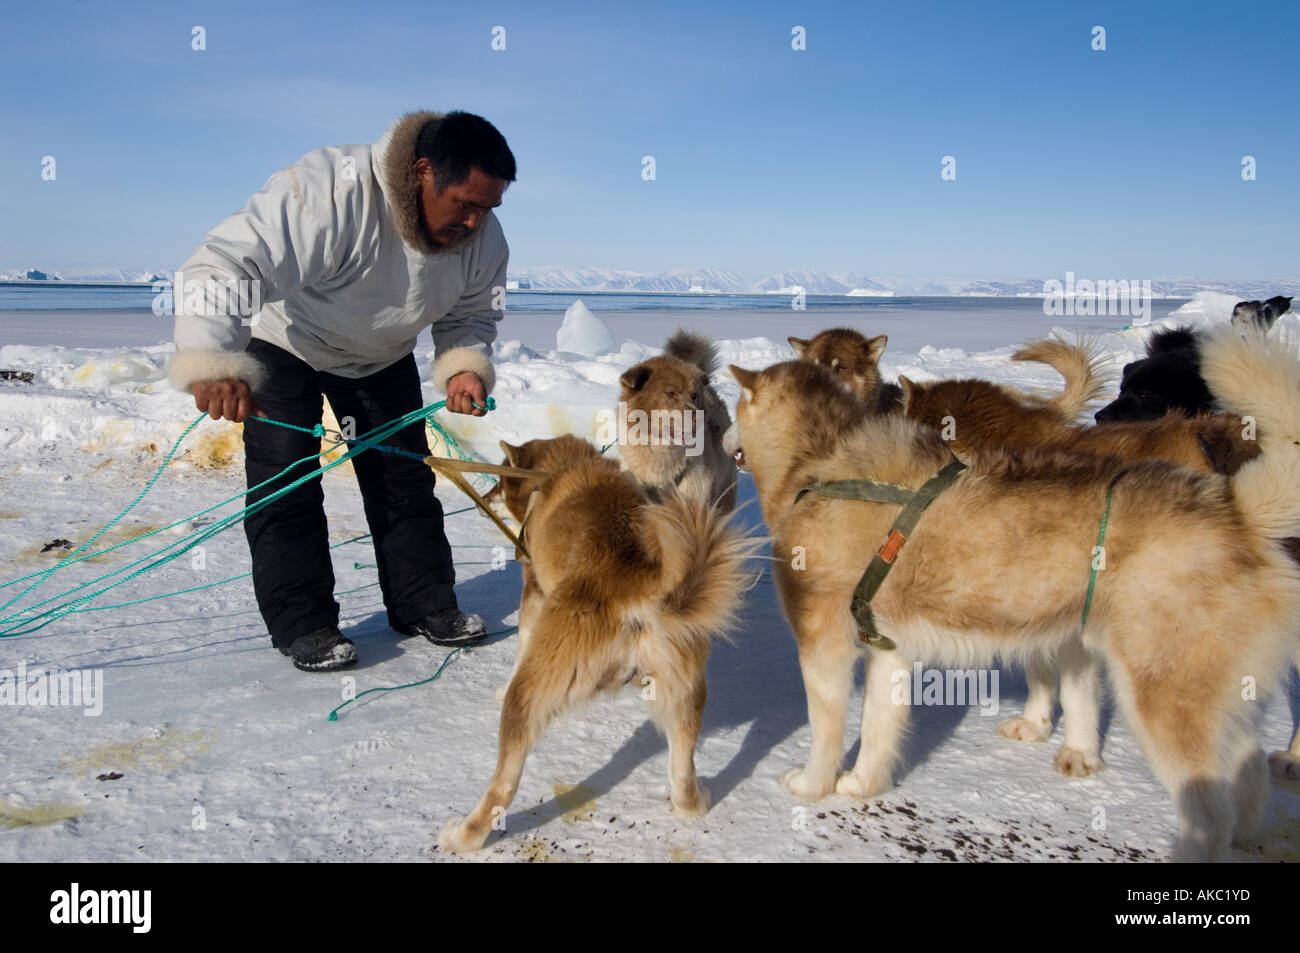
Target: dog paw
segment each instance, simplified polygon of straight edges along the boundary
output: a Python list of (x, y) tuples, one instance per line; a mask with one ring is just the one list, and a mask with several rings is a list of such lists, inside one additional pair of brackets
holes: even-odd
[(481, 848), (486, 839), (486, 832), (481, 836), (476, 836), (471, 832), (466, 817), (455, 817), (448, 820), (438, 835), (437, 842), (439, 850), (448, 853), (467, 853), (475, 851)]
[(888, 790), (893, 784), (886, 778), (862, 778), (852, 772), (845, 772), (838, 777), (835, 784), (835, 793), (861, 800), (865, 800), (876, 796)]
[(1280, 750), (1271, 753), (1268, 757), (1268, 762), (1271, 774), (1275, 777), (1293, 780), (1300, 780), (1300, 755), (1295, 754), (1290, 751)]
[(1088, 777), (1099, 771), (1105, 766), (1098, 755), (1075, 748), (1064, 746), (1058, 750), (1054, 760), (1054, 767), (1060, 773), (1068, 777)]
[(814, 777), (809, 775), (806, 767), (791, 769), (784, 774), (783, 781), (788, 790), (797, 797), (814, 800), (822, 797), (830, 793), (834, 786), (834, 777)]
[(1041, 742), (1047, 740), (1051, 733), (1050, 722), (1022, 717), (1016, 717), (1002, 721), (996, 728), (997, 735), (1015, 740), (1030, 742)]
[(711, 795), (705, 787), (697, 783), (693, 792), (673, 797), (671, 801), (673, 812), (684, 817), (700, 817), (707, 813), (711, 805)]

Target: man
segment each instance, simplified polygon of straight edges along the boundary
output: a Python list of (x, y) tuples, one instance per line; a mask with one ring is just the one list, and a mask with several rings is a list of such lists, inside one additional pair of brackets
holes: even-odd
[[(489, 357), (504, 303), (508, 247), (493, 210), (516, 173), (515, 159), (502, 135), (486, 120), (470, 114), (417, 112), (402, 117), (373, 145), (319, 148), (272, 176), (246, 206), (213, 229), (180, 269), (175, 284), (177, 353), (169, 366), (169, 379), (213, 417), (246, 422), (243, 433), (250, 506), (280, 486), (317, 468), (318, 437), (257, 420), (263, 416), (310, 429), (321, 421), (323, 394), (341, 423), (351, 417), (358, 435), (424, 405), (413, 351), (419, 331), (430, 326), (436, 350), (431, 379), (452, 412), (480, 416), (495, 379)], [(459, 611), (454, 591), (454, 570), (432, 471), (417, 459), (369, 449), (352, 459), (374, 543), (381, 589), (391, 627), (445, 645), (471, 645), (487, 635), (482, 618)], [(340, 633), (321, 484), (317, 478), (245, 518), (256, 597), (273, 644), (305, 671), (335, 670), (357, 662), (356, 646)], [(238, 316), (238, 301), (218, 292), (227, 286), (257, 289), (262, 306), (250, 322)], [(429, 453), (422, 423), (410, 425), (385, 442), (422, 455)], [(306, 456), (308, 460), (268, 487), (252, 489)]]

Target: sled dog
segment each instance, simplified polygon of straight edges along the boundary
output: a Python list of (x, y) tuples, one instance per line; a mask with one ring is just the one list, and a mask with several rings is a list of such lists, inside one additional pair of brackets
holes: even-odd
[[(870, 479), (917, 489), (954, 461), (951, 448), (934, 429), (898, 416), (867, 416), (826, 367), (790, 361), (761, 371), (730, 368), (743, 389), (735, 417), (740, 441), (778, 554), (801, 552), (800, 566), (777, 559), (773, 575), (797, 642), (814, 740), (808, 761), (785, 778), (793, 794), (816, 799), (834, 791), (866, 799), (890, 787), (910, 706), (893, 702), (896, 672), (919, 662), (965, 667), (1038, 658), (1060, 667), (1067, 734), (1056, 762), (1098, 763), (1099, 664), (1106, 664), (1121, 711), (1174, 802), (1180, 825), (1175, 860), (1226, 860), (1231, 842), (1249, 831), (1266, 801), (1268, 768), (1250, 725), (1254, 703), (1243, 701), (1243, 678), (1263, 692), (1277, 685), (1295, 645), (1294, 623), (1300, 610), (1300, 572), (1278, 541), (1300, 534), (1300, 365), (1292, 339), (1279, 343), (1228, 332), (1212, 336), (1204, 349), (1207, 380), (1233, 410), (1257, 418), (1261, 453), (1230, 478), (1157, 462), (1039, 450), (984, 449), (926, 511), (871, 601), (879, 641), (869, 645), (860, 755), (852, 770), (840, 775), (843, 721), (862, 641), (850, 604), (855, 587), (899, 512), (897, 505), (798, 493), (812, 483)], [(1102, 516), (1108, 525), (1093, 597), (1089, 583)]]
[(506, 690), (499, 727), (497, 768), (472, 814), (448, 822), (438, 838), (441, 849), (459, 853), (480, 848), (514, 799), (528, 751), (555, 717), (604, 691), (632, 682), (649, 702), (651, 716), (667, 736), (669, 750), (669, 788), (673, 810), (683, 815), (701, 815), (709, 808), (709, 795), (696, 779), (694, 750), (706, 697), (705, 669), (711, 640), (727, 632), (749, 579), (743, 564), (759, 544), (729, 526), (721, 506), (696, 503), (674, 492), (658, 503), (649, 500), (633, 478), (583, 438), (564, 436), (515, 446), (502, 442), (508, 465), (540, 472), (536, 477), (502, 477), (500, 496), (522, 527), (526, 553), (516, 666)]

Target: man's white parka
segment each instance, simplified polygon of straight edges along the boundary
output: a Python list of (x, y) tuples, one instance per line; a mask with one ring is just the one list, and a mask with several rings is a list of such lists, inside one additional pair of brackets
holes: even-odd
[[(355, 379), (373, 374), (411, 353), (423, 328), (431, 327), (435, 348), (432, 381), (440, 392), (458, 372), (474, 371), (490, 391), (495, 381), (489, 356), (502, 312), (509, 250), (500, 223), (492, 212), (475, 231), (448, 249), (431, 244), (423, 227), (414, 152), (419, 131), (437, 113), (419, 112), (396, 121), (375, 144), (326, 147), (309, 153), (289, 167), (274, 174), (244, 208), (214, 227), (178, 271), (174, 285), (176, 354), (169, 365), (169, 377), (175, 387), (189, 392), (197, 380), (243, 379), (256, 389), (262, 378), (263, 366), (244, 350), (252, 336), (284, 348), (317, 370)], [(250, 318), (238, 315), (234, 302), (210, 291), (220, 282), (224, 289), (233, 281), (257, 281), (262, 309)]]

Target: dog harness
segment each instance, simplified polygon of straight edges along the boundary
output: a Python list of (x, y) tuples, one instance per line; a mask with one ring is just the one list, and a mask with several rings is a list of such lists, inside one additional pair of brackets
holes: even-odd
[(810, 483), (795, 495), (796, 504), (808, 491), (830, 497), (902, 505), (903, 509), (892, 525), (885, 542), (873, 557), (854, 590), (850, 608), (859, 629), (859, 640), (885, 650), (895, 649), (895, 642), (878, 632), (870, 604), (893, 565), (898, 554), (929, 505), (946, 489), (950, 487), (967, 467), (959, 461), (953, 461), (915, 490), (904, 486), (867, 480), (848, 480)]
[[(515, 546), (515, 559), (527, 563), (530, 557), (523, 539), (528, 513), (516, 536), (462, 475), (466, 472), (521, 478), (537, 477), (544, 478), (551, 476), (548, 472), (470, 461), (463, 461), (432, 456), (425, 457), (424, 462), (437, 473), (444, 476), (469, 497), (483, 514), (487, 516)], [(532, 498), (530, 494), (529, 505), (531, 510)]]

